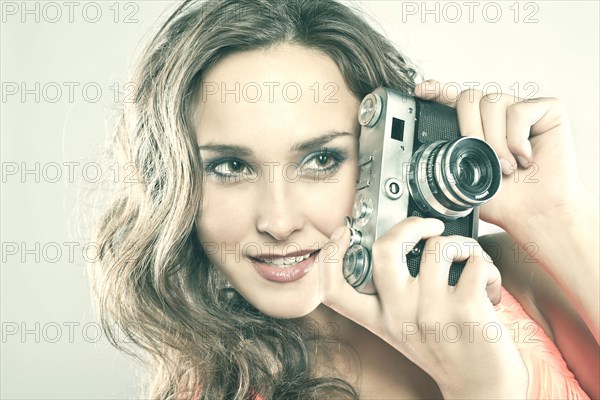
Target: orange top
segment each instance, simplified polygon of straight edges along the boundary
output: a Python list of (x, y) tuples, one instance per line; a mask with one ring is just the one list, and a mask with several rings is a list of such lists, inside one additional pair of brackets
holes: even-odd
[(573, 374), (568, 368), (559, 350), (543, 330), (523, 309), (520, 303), (503, 287), (502, 292), (502, 301), (494, 307), (498, 314), (502, 323), (510, 329), (515, 343), (527, 367), (529, 375), (528, 399), (589, 399), (588, 395), (582, 389)]
[[(514, 341), (527, 367), (529, 374), (529, 383), (527, 399), (589, 399), (588, 395), (582, 389), (573, 374), (568, 368), (560, 352), (541, 327), (523, 309), (519, 302), (503, 287), (502, 292), (502, 301), (494, 307), (497, 312), (502, 323), (510, 330)], [(266, 400), (259, 394), (255, 394), (252, 400)]]
[[(525, 312), (520, 303), (502, 286), (502, 301), (494, 307), (501, 321), (513, 333), (513, 339), (527, 367), (529, 374), (529, 383), (527, 399), (589, 399), (588, 395), (582, 389), (573, 374), (568, 368), (559, 350), (541, 327)], [(254, 400), (265, 400), (258, 394), (254, 396)]]

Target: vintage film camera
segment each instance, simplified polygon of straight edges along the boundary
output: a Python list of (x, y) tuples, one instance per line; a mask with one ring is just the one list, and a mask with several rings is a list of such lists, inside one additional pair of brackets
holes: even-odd
[[(444, 236), (459, 235), (477, 238), (478, 218), (478, 207), (490, 199), (498, 191), (502, 178), (500, 165), (494, 150), (481, 139), (460, 136), (456, 112), (453, 108), (431, 102), (420, 100), (388, 88), (379, 87), (363, 99), (359, 109), (359, 121), (362, 126), (359, 149), (359, 176), (353, 210), (351, 246), (344, 256), (343, 269), (346, 280), (361, 293), (376, 294), (372, 278), (372, 267), (370, 251), (374, 242), (398, 222), (410, 216), (435, 217), (443, 220), (445, 224)], [(412, 245), (407, 247), (407, 265), (412, 276), (418, 275), (424, 239), (411, 249)], [(448, 281), (450, 285), (455, 285), (466, 262), (454, 262), (451, 267)]]

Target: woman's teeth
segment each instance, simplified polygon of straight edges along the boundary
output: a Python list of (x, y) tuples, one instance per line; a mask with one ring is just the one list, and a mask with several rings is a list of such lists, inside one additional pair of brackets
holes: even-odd
[(265, 264), (266, 264), (280, 268), (285, 268), (296, 264), (309, 258), (313, 254), (310, 253), (303, 256), (293, 257), (283, 257), (273, 258), (269, 260), (262, 259), (258, 258), (258, 260)]

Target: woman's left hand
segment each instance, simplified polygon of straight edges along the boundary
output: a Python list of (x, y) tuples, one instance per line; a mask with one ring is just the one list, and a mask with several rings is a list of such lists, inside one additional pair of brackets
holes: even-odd
[(415, 95), (424, 100), (434, 101), (456, 108), (461, 135), (481, 138), (491, 145), (498, 155), (504, 173), (500, 190), (491, 200), (480, 208), (480, 219), (497, 225), (508, 231), (517, 221), (520, 225), (532, 217), (552, 218), (572, 212), (581, 193), (581, 186), (577, 170), (568, 117), (563, 103), (553, 98), (522, 99), (499, 93), (485, 95), (480, 91), (472, 89), (458, 92), (454, 85), (446, 85), (429, 79), (415, 87)]

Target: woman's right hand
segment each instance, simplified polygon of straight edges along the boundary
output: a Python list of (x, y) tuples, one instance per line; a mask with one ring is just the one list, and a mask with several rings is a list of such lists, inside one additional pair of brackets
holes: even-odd
[[(395, 348), (430, 375), (437, 383), (445, 398), (526, 398), (528, 375), (523, 361), (509, 331), (499, 320), (493, 307), (500, 299), (500, 273), (474, 239), (458, 236), (440, 236), (444, 226), (438, 219), (410, 217), (402, 221), (376, 241), (372, 249), (373, 278), (377, 291), (376, 296), (359, 293), (347, 283), (342, 274), (343, 256), (349, 246), (349, 233), (347, 228), (335, 232), (319, 258), (321, 302), (338, 313), (365, 327)], [(406, 252), (421, 239), (428, 239), (422, 254), (420, 271), (416, 278), (411, 276), (406, 264)], [(467, 260), (456, 287), (448, 286), (448, 274), (452, 262)]]

